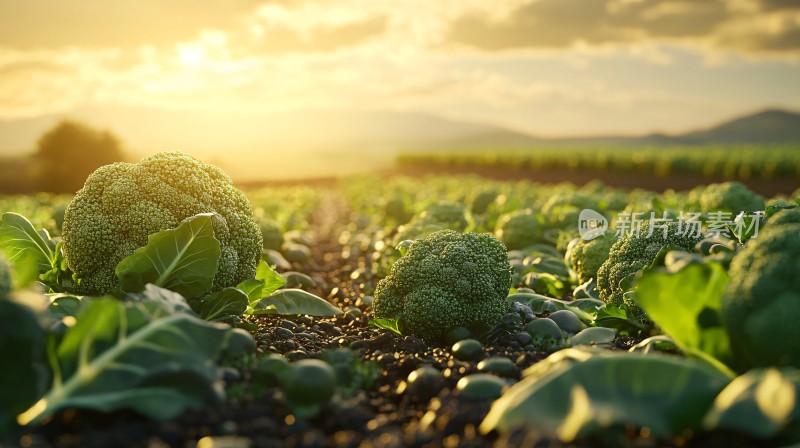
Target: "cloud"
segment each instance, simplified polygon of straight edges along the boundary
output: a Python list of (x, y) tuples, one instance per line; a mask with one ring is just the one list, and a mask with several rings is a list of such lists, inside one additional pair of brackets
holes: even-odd
[(789, 6), (792, 2), (773, 0), (750, 1), (744, 0), (712, 0), (702, 1), (680, 0), (531, 0), (499, 20), (468, 12), (452, 21), (446, 41), (485, 51), (501, 51), (519, 49), (563, 49), (581, 46), (632, 45), (657, 42), (682, 44), (687, 46), (720, 51), (731, 51), (754, 55), (762, 54), (800, 56), (800, 8)]
[(146, 44), (157, 45), (170, 43), (187, 38), (205, 28), (219, 28), (233, 25), (244, 15), (249, 14), (260, 2), (256, 0), (218, 0), (203, 2), (188, 0), (121, 0), (117, 1), (97, 0), (53, 1), (45, 0), (0, 1), (0, 42), (8, 46), (25, 49), (74, 47), (93, 48), (129, 48)]

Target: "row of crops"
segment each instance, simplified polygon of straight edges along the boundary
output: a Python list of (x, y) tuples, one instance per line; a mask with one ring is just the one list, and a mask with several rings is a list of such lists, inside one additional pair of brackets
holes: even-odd
[[(684, 192), (611, 188), (602, 183), (549, 185), (461, 176), (347, 178), (332, 188), (285, 187), (239, 192), (217, 170), (178, 153), (171, 153), (97, 172), (77, 196), (36, 195), (0, 197), (0, 347), (7, 356), (0, 379), (16, 386), (0, 396), (0, 442), (43, 446), (94, 443), (135, 446), (156, 440), (175, 447), (206, 438), (208, 443), (246, 445), (434, 445), (507, 446), (533, 443), (623, 446), (703, 445), (746, 446), (800, 442), (800, 349), (797, 335), (800, 241), (800, 192), (765, 199), (737, 182), (706, 185)], [(137, 436), (121, 441), (110, 433), (120, 427)]]
[(454, 169), (470, 168), (479, 169), (499, 169), (519, 172), (552, 170), (624, 173), (644, 173), (664, 177), (672, 175), (693, 174), (726, 179), (756, 179), (795, 178), (800, 176), (800, 149), (795, 145), (751, 145), (715, 146), (648, 147), (545, 147), (520, 150), (450, 151), (400, 154), (395, 161), (402, 167), (420, 167)]

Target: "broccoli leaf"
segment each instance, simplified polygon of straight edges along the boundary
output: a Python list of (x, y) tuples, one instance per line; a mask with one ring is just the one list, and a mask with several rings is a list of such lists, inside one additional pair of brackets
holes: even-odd
[(2, 224), (0, 224), (0, 249), (14, 266), (16, 274), (16, 282), (24, 287), (38, 279), (38, 275), (51, 270), (54, 257), (53, 250), (49, 236), (46, 231), (37, 232), (31, 223), (24, 216), (10, 212), (2, 214)]
[(237, 317), (242, 315), (247, 310), (248, 304), (248, 297), (244, 292), (236, 288), (226, 288), (215, 293), (197, 300), (197, 304), (194, 308), (202, 319), (213, 321), (226, 321), (232, 317)]
[(704, 418), (704, 426), (709, 430), (718, 430), (723, 429), (746, 433), (763, 439), (775, 437), (787, 428), (795, 427), (800, 420), (800, 408), (796, 405), (800, 399), (800, 371), (794, 368), (770, 368), (751, 370), (736, 378), (718, 395), (712, 408)]
[(307, 315), (314, 316), (333, 316), (342, 314), (342, 311), (324, 299), (300, 289), (282, 289), (259, 301), (254, 308), (253, 314)]
[(220, 254), (220, 242), (213, 236), (212, 219), (213, 214), (207, 213), (187, 218), (177, 228), (163, 231), (150, 235), (147, 245), (138, 249), (131, 255), (122, 260), (116, 268), (116, 275), (120, 279), (121, 289), (125, 292), (141, 292), (148, 283), (174, 291), (188, 299), (201, 296), (210, 290), (217, 271)]
[(23, 411), (36, 402), (43, 392), (42, 383), (46, 382), (47, 370), (43, 360), (45, 333), (34, 312), (26, 306), (9, 300), (0, 300), (0, 351), (4, 358), (3, 367), (0, 371), (0, 382), (5, 385), (0, 394), (0, 441), (8, 429), (16, 414)]
[(262, 259), (256, 272), (255, 279), (263, 282), (262, 297), (267, 297), (282, 287), (283, 287), (286, 281), (284, 277), (275, 271)]
[(399, 336), (402, 335), (398, 323), (398, 319), (380, 318), (376, 318), (369, 321), (368, 325), (388, 330), (394, 333)]
[(155, 419), (166, 419), (174, 417), (187, 408), (197, 408), (220, 400), (221, 394), (217, 387), (217, 370), (211, 367), (218, 357), (230, 330), (228, 326), (204, 321), (188, 313), (176, 313), (165, 303), (149, 300), (123, 302), (112, 298), (98, 298), (84, 305), (77, 317), (77, 323), (69, 329), (60, 341), (51, 339), (47, 354), (53, 374), (52, 388), (41, 400), (16, 418), (21, 425), (36, 424), (52, 413), (65, 408), (82, 408), (108, 412), (123, 409), (131, 409)]
[(657, 271), (646, 272), (638, 283), (637, 290), (637, 300), (648, 316), (672, 338), (679, 347), (687, 353), (706, 358), (709, 356), (728, 365), (732, 359), (727, 333), (722, 321), (720, 313), (722, 295), (728, 282), (727, 271), (718, 263), (690, 265), (676, 273)]
[[(612, 430), (624, 435), (626, 426), (647, 427), (656, 439), (668, 433), (679, 434), (684, 430), (699, 429), (702, 417), (712, 405), (715, 397), (730, 381), (730, 377), (700, 361), (656, 354), (647, 356), (632, 354), (597, 354), (569, 349), (556, 353), (549, 358), (526, 371), (526, 378), (513, 386), (496, 401), (479, 428), (484, 434), (496, 429), (503, 432), (527, 424), (531, 424), (554, 433), (564, 442), (571, 442), (577, 438), (601, 433), (612, 437)], [(578, 354), (569, 359), (561, 352)]]

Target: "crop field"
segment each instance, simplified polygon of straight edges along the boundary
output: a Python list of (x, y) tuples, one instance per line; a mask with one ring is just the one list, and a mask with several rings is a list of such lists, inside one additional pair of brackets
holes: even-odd
[[(800, 190), (765, 198), (737, 182), (709, 184), (681, 192), (615, 188), (596, 181), (582, 185), (493, 180), (475, 176), (382, 177), (363, 175), (341, 179), (333, 186), (282, 186), (239, 191), (219, 169), (175, 151), (98, 169), (75, 195), (0, 196), (0, 348), (3, 352), (0, 445), (17, 446), (366, 446), (778, 446), (800, 442), (800, 294)], [(703, 161), (676, 159), (668, 169), (727, 170), (711, 158)], [(797, 176), (797, 170), (768, 156), (759, 159), (774, 176)], [(774, 157), (792, 159), (795, 153), (781, 149)]]

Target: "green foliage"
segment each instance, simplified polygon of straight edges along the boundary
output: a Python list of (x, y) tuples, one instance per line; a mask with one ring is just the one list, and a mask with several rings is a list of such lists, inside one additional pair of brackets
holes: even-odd
[(701, 357), (712, 362), (720, 362), (730, 365), (732, 361), (728, 335), (721, 317), (721, 297), (728, 283), (728, 275), (724, 268), (718, 263), (690, 265), (675, 273), (660, 271), (648, 271), (637, 283), (637, 301), (651, 319), (666, 333), (670, 336), (685, 353)]
[(73, 292), (79, 294), (100, 295), (111, 291), (119, 284), (113, 270), (119, 262), (147, 243), (148, 235), (177, 227), (183, 219), (202, 213), (216, 213), (213, 222), (214, 237), (219, 241), (221, 253), (212, 289), (216, 291), (239, 283), (254, 276), (262, 249), (260, 229), (253, 217), (251, 205), (243, 193), (234, 187), (229, 177), (217, 167), (205, 164), (187, 155), (177, 152), (165, 152), (148, 157), (136, 164), (118, 163), (101, 167), (91, 174), (66, 210), (63, 229), (64, 251), (68, 265), (81, 281)]
[(404, 256), (392, 266), (390, 274), (379, 282), (376, 289), (374, 306), (377, 317), (398, 319), (401, 331), (430, 341), (440, 338), (451, 328), (481, 322), (491, 327), (498, 323), (506, 312), (508, 305), (505, 299), (511, 283), (510, 267), (505, 246), (490, 235), (470, 233), (462, 234), (449, 229), (435, 233), (412, 244)]
[(13, 424), (14, 417), (35, 403), (43, 395), (42, 385), (48, 381), (47, 367), (43, 360), (45, 340), (45, 332), (36, 314), (25, 305), (0, 298), (0, 352), (5, 359), (0, 374), (0, 380), (5, 386), (0, 394), (0, 441)]
[(302, 290), (301, 289), (279, 289), (268, 296), (261, 299), (253, 308), (253, 314), (307, 315), (329, 317), (342, 314), (342, 311), (324, 299)]
[(209, 213), (197, 215), (186, 219), (174, 229), (166, 230), (150, 235), (146, 246), (139, 248), (132, 254), (120, 261), (115, 270), (116, 275), (119, 279), (122, 291), (128, 293), (141, 292), (148, 283), (174, 291), (189, 299), (202, 296), (211, 289), (213, 280), (217, 272), (220, 255), (220, 243), (214, 236), (212, 224), (214, 215)]
[(97, 130), (79, 122), (66, 120), (59, 123), (39, 138), (34, 158), (36, 163), (35, 184), (39, 191), (63, 193), (73, 193), (79, 189), (88, 175), (101, 166), (124, 160), (125, 156), (119, 139), (108, 131)]
[(401, 331), (400, 331), (397, 319), (380, 318), (376, 318), (370, 320), (368, 325), (387, 330), (397, 335), (402, 335)]
[(18, 422), (23, 425), (39, 423), (46, 417), (63, 408), (82, 408), (108, 412), (120, 409), (131, 409), (155, 419), (166, 419), (174, 417), (187, 408), (197, 408), (221, 400), (221, 392), (216, 388), (217, 372), (213, 365), (224, 345), (230, 327), (204, 321), (187, 312), (178, 312), (161, 302), (149, 300), (134, 302), (122, 302), (112, 298), (96, 298), (83, 306), (76, 318), (77, 323), (68, 329), (61, 339), (50, 338), (47, 354), (53, 377), (49, 392), (36, 404), (18, 417)]
[[(800, 371), (794, 368), (769, 368), (752, 370), (734, 379), (717, 397), (713, 406), (703, 420), (705, 430), (726, 430), (747, 433), (761, 439), (767, 439), (783, 435), (796, 441), (798, 437), (797, 426), (800, 421), (800, 381)], [(786, 435), (787, 429), (792, 432)]]
[(696, 243), (700, 241), (701, 236), (686, 235), (686, 226), (681, 227), (680, 222), (672, 221), (665, 223), (663, 228), (652, 228), (652, 235), (650, 221), (644, 221), (638, 235), (634, 234), (621, 238), (611, 247), (608, 258), (602, 265), (597, 273), (597, 289), (601, 299), (607, 303), (619, 306), (625, 304), (629, 306), (636, 306), (631, 301), (624, 298), (625, 289), (621, 283), (628, 277), (652, 264), (663, 250), (676, 250), (693, 251)]
[(769, 225), (754, 239), (750, 240), (743, 250), (734, 258), (729, 271), (731, 280), (722, 299), (722, 316), (730, 338), (730, 343), (739, 368), (763, 366), (789, 366), (800, 367), (800, 334), (797, 322), (800, 317), (800, 235), (800, 224)]
[(795, 145), (743, 145), (736, 146), (726, 145), (687, 146), (619, 147), (612, 146), (590, 147), (541, 147), (521, 149), (502, 149), (482, 151), (463, 151), (411, 153), (400, 154), (395, 161), (401, 167), (417, 168), (456, 167), (462, 170), (466, 168), (487, 168), (502, 169), (510, 172), (565, 171), (603, 172), (649, 174), (663, 177), (672, 174), (693, 174), (730, 179), (786, 178), (791, 179), (800, 177), (800, 153)]
[(552, 355), (526, 372), (526, 378), (516, 384), (495, 402), (479, 428), (485, 433), (494, 430), (507, 431), (526, 424), (534, 424), (538, 427), (550, 431), (567, 443), (584, 436), (602, 434), (609, 444), (618, 445), (624, 439), (626, 426), (647, 427), (655, 437), (701, 428), (701, 420), (716, 396), (731, 379), (703, 362), (655, 354), (648, 356), (568, 349)]
[(1, 251), (0, 254), (0, 299), (5, 296), (9, 293), (14, 289), (13, 280), (13, 267), (6, 258)]
[(582, 284), (597, 278), (597, 272), (604, 262), (608, 259), (610, 250), (613, 245), (617, 240), (615, 234), (607, 234), (588, 241), (578, 238), (573, 239), (570, 243), (565, 254), (565, 259), (570, 268), (574, 271), (578, 278), (578, 282)]

